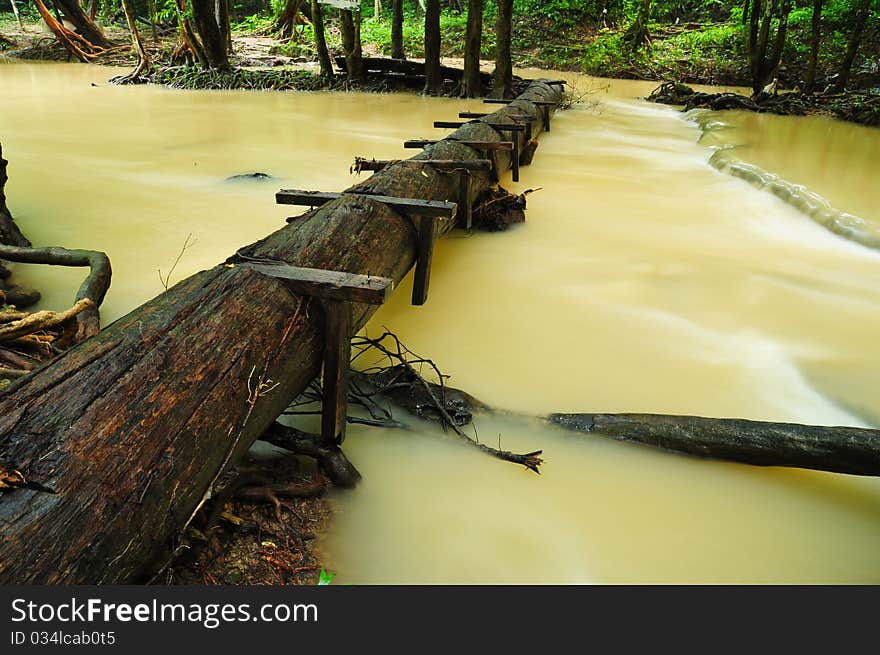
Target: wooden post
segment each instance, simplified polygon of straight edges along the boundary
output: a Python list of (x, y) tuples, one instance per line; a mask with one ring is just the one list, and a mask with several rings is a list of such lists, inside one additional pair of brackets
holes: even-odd
[(248, 268), (283, 281), (291, 292), (320, 299), (324, 314), (324, 328), (322, 354), (323, 362), (323, 389), (321, 434), (324, 441), (341, 444), (345, 437), (349, 367), (351, 357), (352, 315), (352, 302), (358, 302), (380, 306), (390, 295), (394, 287), (393, 279), (336, 271), (291, 266), (284, 263), (242, 262), (233, 266)]
[(470, 201), (471, 181), (471, 174), (467, 169), (463, 169), (460, 174), (459, 189), (459, 198), (458, 205), (460, 209), (458, 214), (459, 216), (459, 225), (469, 231), (472, 227), (472, 206)]
[(412, 305), (423, 305), (427, 299), (434, 245), (435, 224), (432, 216), (421, 215), (419, 219), (418, 238), (418, 252), (412, 296)]
[(347, 301), (322, 299), (325, 319), (323, 361), (322, 438), (340, 444), (344, 441), (347, 411), (347, 398), (352, 329), (351, 306)]

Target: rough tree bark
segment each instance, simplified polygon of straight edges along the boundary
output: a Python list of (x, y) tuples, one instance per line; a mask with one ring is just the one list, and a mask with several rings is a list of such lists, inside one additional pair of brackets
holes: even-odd
[(847, 49), (839, 71), (835, 87), (836, 92), (843, 92), (848, 84), (850, 72), (861, 41), (862, 36), (867, 19), (871, 0), (861, 0), (858, 9), (852, 34), (848, 43)]
[(424, 94), (440, 95), (442, 80), (440, 70), (441, 66), (440, 57), (441, 38), (440, 31), (440, 7), (439, 0), (426, 0), (425, 11), (424, 47), (425, 53), (425, 81)]
[(392, 7), (393, 12), (391, 37), (392, 43), (392, 58), (402, 59), (406, 58), (403, 46), (403, 0), (393, 0)]
[(480, 97), (483, 93), (480, 72), (480, 62), (484, 0), (468, 0), (467, 28), (463, 69), (462, 92), (463, 97)]
[(126, 80), (137, 80), (143, 72), (150, 67), (151, 63), (149, 56), (143, 45), (136, 22), (135, 14), (130, 0), (122, 0), (122, 6), (129, 28), (132, 40), (132, 45), (138, 57), (138, 61), (134, 70), (123, 78)]
[[(791, 10), (790, 0), (753, 0), (750, 20), (749, 41), (750, 70), (752, 82), (753, 98), (757, 98), (776, 73), (782, 57), (787, 31), (788, 17)], [(770, 36), (774, 19), (776, 23), (776, 36), (771, 47)]]
[(360, 82), (364, 80), (364, 70), (362, 58), (362, 48), (360, 31), (361, 19), (360, 11), (354, 12), (343, 9), (340, 13), (340, 25), (348, 75), (349, 81)]
[(513, 94), (512, 81), (511, 39), (513, 6), (513, 0), (499, 0), (496, 24), (496, 51), (494, 81), (492, 96), (498, 98), (511, 98)]
[(571, 430), (599, 434), (617, 439), (699, 456), (762, 466), (795, 467), (857, 475), (880, 476), (880, 431), (853, 427), (833, 427), (752, 421), (748, 420), (641, 414), (555, 414), (548, 417), (551, 422)]
[(821, 37), (821, 17), (823, 0), (813, 0), (813, 8), (811, 24), (811, 48), (807, 72), (805, 82), (804, 91), (809, 94), (813, 93), (815, 89), (815, 81)]
[(205, 59), (204, 65), (208, 68), (222, 70), (228, 70), (230, 66), (226, 38), (223, 30), (218, 22), (213, 0), (190, 0), (193, 19), (193, 25), (199, 37)]
[(279, 14), (274, 24), (273, 28), (278, 34), (279, 38), (291, 38), (294, 34), (296, 17), (299, 13), (303, 0), (287, 0), (283, 9)]
[(317, 0), (311, 0), (311, 8), (313, 29), (316, 48), (322, 77), (327, 78), (332, 78), (334, 74), (332, 62), (327, 46), (323, 18), (323, 9)]
[[(0, 395), (0, 452), (6, 464), (55, 494), (21, 487), (0, 498), (0, 583), (121, 583), (139, 581), (162, 559), (227, 466), (241, 457), (320, 371), (322, 313), (319, 303), (292, 294), (283, 283), (242, 266), (221, 264), (186, 279), (43, 368), (20, 379)], [(363, 195), (344, 195), (239, 252), (230, 262), (254, 259), (281, 260), (295, 265), (388, 276), (399, 282), (416, 258), (416, 229), (410, 219)], [(407, 162), (392, 165), (351, 189), (360, 193), (445, 200), (458, 196), (459, 177)], [(557, 90), (537, 82), (516, 102), (491, 115), (489, 121), (513, 123), (510, 113), (541, 114), (529, 100), (557, 100)], [(415, 159), (475, 159), (479, 153), (453, 140), (444, 140), (418, 154)], [(510, 138), (477, 121), (465, 126), (452, 135), (463, 140), (500, 141)], [(488, 174), (474, 173), (470, 201), (491, 184)], [(355, 305), (352, 325), (362, 327), (374, 308)], [(452, 221), (440, 220), (439, 233), (452, 229)], [(505, 152), (498, 152), (501, 165), (510, 163)], [(535, 120), (531, 130), (538, 135), (543, 125)]]
[(53, 0), (63, 15), (75, 28), (77, 32), (92, 44), (99, 47), (104, 48), (110, 47), (111, 43), (98, 25), (85, 12), (80, 4), (79, 0)]

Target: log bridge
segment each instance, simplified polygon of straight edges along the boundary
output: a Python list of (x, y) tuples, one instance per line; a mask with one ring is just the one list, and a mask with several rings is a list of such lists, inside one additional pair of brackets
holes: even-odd
[[(516, 168), (528, 125), (532, 138), (541, 133), (562, 96), (561, 85), (538, 81), (496, 112), (463, 124), (444, 140), (416, 142), (423, 151), (407, 161), (389, 162), (365, 181), (340, 194), (312, 194), (305, 200), (289, 190), (280, 194), (281, 201), (305, 201), (314, 208), (262, 240), (238, 250), (228, 261), (189, 277), (39, 369), (19, 379), (0, 394), (0, 464), (19, 473), (31, 485), (3, 491), (0, 501), (0, 584), (119, 584), (145, 581), (167, 557), (181, 533), (214, 491), (221, 474), (245, 454), (253, 442), (272, 430), (276, 419), (324, 368), (325, 387), (331, 379), (331, 396), (340, 397), (347, 336), (361, 328), (395, 285), (416, 265), (421, 286), (413, 301), (426, 300), (433, 240), (452, 229), (481, 193), (492, 186), (503, 169)], [(334, 403), (333, 411), (323, 421), (322, 430), (336, 441), (310, 444), (316, 452), (331, 455), (344, 435), (344, 405)], [(490, 159), (495, 165), (456, 166), (436, 162), (471, 162)]]

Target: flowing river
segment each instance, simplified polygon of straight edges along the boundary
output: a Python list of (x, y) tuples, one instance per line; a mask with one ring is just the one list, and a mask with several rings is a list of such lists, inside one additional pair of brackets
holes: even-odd
[[(880, 225), (880, 131), (819, 119), (680, 112), (638, 101), (651, 83), (578, 79), (579, 86), (596, 90), (571, 111), (558, 113), (531, 166), (510, 189), (542, 188), (530, 196), (526, 224), (502, 234), (455, 235), (438, 243), (427, 306), (409, 306), (411, 275), (366, 329), (373, 336), (387, 326), (417, 353), (432, 358), (457, 385), (491, 405), (529, 416), (557, 412), (655, 412), (861, 426), (880, 425), (880, 252), (811, 213), (796, 199), (809, 191), (811, 204), (857, 218), (860, 235)], [(880, 480), (808, 471), (711, 462), (557, 430), (525, 417), (482, 415), (475, 424), (481, 440), (518, 452), (544, 449), (542, 476), (488, 457), (428, 424), (407, 432), (351, 425), (344, 449), (365, 477), (357, 491), (333, 492), (334, 518), (321, 545), (324, 562), (341, 583), (880, 583)], [(108, 322), (164, 290), (160, 275), (174, 283), (283, 225), (291, 209), (273, 204), (278, 187), (337, 191), (354, 183), (349, 168), (355, 155), (400, 159), (406, 138), (441, 138), (430, 123), (485, 106), (476, 101), (332, 93), (177, 92), (161, 88), (106, 86), (112, 71), (90, 65), (0, 64), (0, 138), (9, 163), (8, 206), (34, 244), (101, 249), (111, 256), (115, 277), (102, 314)], [(17, 276), (44, 292), (44, 307), (69, 306), (83, 271), (19, 266)], [(275, 176), (271, 181), (225, 181), (228, 176), (258, 171)], [(780, 193), (768, 187), (768, 173), (777, 188), (783, 179), (796, 193)], [(757, 175), (731, 175), (731, 162)], [(727, 165), (709, 162), (720, 151)]]

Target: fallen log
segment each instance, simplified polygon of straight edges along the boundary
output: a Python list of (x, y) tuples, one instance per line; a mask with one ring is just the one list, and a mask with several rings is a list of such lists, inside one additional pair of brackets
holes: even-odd
[[(0, 458), (34, 484), (56, 493), (18, 487), (0, 496), (0, 583), (116, 584), (144, 580), (162, 560), (172, 542), (208, 498), (221, 474), (248, 449), (320, 371), (322, 314), (319, 302), (293, 295), (282, 281), (236, 262), (285, 262), (291, 265), (384, 276), (399, 282), (416, 261), (418, 225), (368, 195), (459, 201), (459, 175), (422, 166), (392, 164), (343, 195), (319, 207), (211, 269), (191, 276), (38, 370), (19, 379), (0, 395)], [(539, 114), (529, 100), (558, 100), (560, 92), (545, 83), (533, 83), (517, 101), (486, 118), (493, 123), (510, 122), (507, 113)], [(451, 138), (429, 146), (413, 159), (474, 160), (480, 152)], [(455, 139), (496, 142), (512, 138), (476, 121), (454, 132)], [(468, 204), (493, 183), (489, 172), (473, 171)], [(352, 325), (358, 330), (372, 314), (373, 306), (353, 305)], [(454, 219), (437, 219), (438, 235), (453, 229)], [(506, 168), (510, 163), (510, 152), (498, 151), (498, 161)], [(534, 121), (532, 136), (542, 131), (541, 121)]]
[(760, 466), (794, 467), (857, 475), (880, 476), (880, 430), (850, 427), (821, 426), (703, 417), (643, 414), (563, 414), (549, 415), (550, 422), (570, 430), (610, 437), (620, 440), (707, 458), (719, 459)]
[[(666, 451), (751, 465), (801, 468), (856, 475), (880, 476), (880, 430), (840, 426), (820, 426), (739, 419), (647, 414), (611, 414), (555, 413), (541, 419), (568, 430), (659, 448)], [(494, 409), (460, 389), (428, 382), (411, 368), (402, 376), (399, 364), (352, 373), (360, 384), (413, 415), (443, 425), (451, 416), (457, 426), (465, 426), (476, 414), (505, 413)], [(396, 421), (386, 420), (385, 425), (391, 426)], [(370, 343), (368, 339), (358, 337), (359, 341)]]

